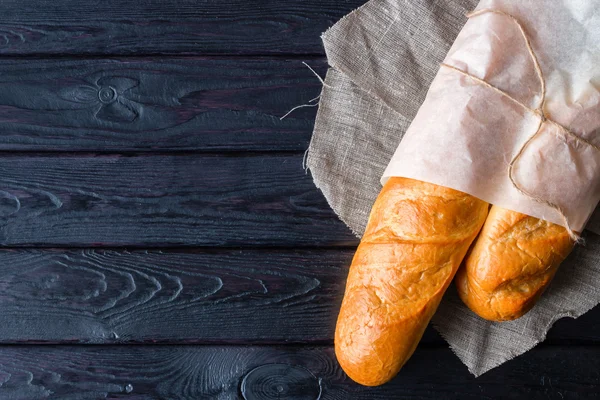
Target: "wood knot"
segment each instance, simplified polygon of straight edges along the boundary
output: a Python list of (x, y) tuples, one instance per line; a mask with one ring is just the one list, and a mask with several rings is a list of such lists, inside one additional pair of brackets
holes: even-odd
[(304, 367), (285, 364), (267, 364), (256, 368), (250, 371), (243, 379), (241, 385), (241, 391), (242, 395), (245, 400), (268, 400), (275, 399), (298, 400), (319, 400), (321, 396), (321, 385), (320, 381), (317, 377)]
[(98, 90), (98, 97), (101, 103), (108, 104), (109, 104), (117, 100), (118, 94), (117, 96), (117, 92), (114, 87), (109, 86), (107, 87), (103, 87)]

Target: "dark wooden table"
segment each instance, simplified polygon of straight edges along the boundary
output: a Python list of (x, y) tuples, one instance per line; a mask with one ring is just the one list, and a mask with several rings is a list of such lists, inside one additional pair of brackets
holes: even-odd
[(312, 133), (315, 109), (300, 109), (282, 122), (278, 117), (319, 94), (321, 84), (301, 62), (306, 61), (322, 75), (327, 69), (319, 34), (364, 0), (139, 0), (3, 0), (0, 4), (0, 261), (0, 399), (245, 399), (249, 400), (378, 399), (480, 399), (484, 398), (583, 399), (598, 397), (600, 386), (600, 308), (577, 320), (561, 320), (550, 332), (544, 345), (475, 380), (431, 328), (413, 357), (393, 383), (377, 388), (363, 388), (350, 381), (338, 367), (332, 349), (333, 330), (347, 271), (357, 240), (334, 214), (301, 166)]

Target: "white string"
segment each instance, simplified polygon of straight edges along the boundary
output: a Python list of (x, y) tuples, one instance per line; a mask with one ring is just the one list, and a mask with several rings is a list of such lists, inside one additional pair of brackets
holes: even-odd
[(305, 66), (309, 68), (312, 73), (313, 73), (322, 84), (323, 86), (328, 88), (332, 88), (332, 87), (325, 83), (324, 79), (311, 67), (306, 62), (302, 62)]
[[(321, 98), (321, 94), (318, 95), (318, 96), (310, 100), (307, 104), (303, 104), (295, 107), (288, 111), (285, 115), (280, 118), (280, 120), (282, 120), (289, 116), (292, 113), (297, 110), (302, 108), (315, 107), (319, 105), (319, 103), (311, 104), (309, 103), (313, 103)], [(306, 62), (302, 62), (317, 78), (321, 83), (323, 87), (332, 88), (330, 85), (326, 84), (322, 77), (311, 67)]]
[(280, 120), (282, 120), (289, 116), (291, 113), (299, 109), (304, 108), (310, 107), (314, 107), (318, 106), (318, 103), (314, 103), (316, 104), (305, 104), (297, 106), (293, 108), (284, 115), (285, 116), (280, 117)]
[(304, 154), (303, 159), (302, 165), (304, 170), (305, 170), (305, 174), (308, 174), (308, 169), (309, 169), (307, 164), (307, 160), (309, 152), (309, 149), (307, 149)]

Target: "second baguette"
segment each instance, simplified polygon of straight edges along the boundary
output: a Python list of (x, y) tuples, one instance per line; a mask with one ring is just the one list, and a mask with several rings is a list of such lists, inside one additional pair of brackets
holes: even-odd
[(552, 280), (560, 264), (573, 249), (574, 243), (564, 227), (513, 211), (493, 206), (482, 230), (456, 277), (456, 284), (460, 297), (469, 308), (483, 318), (495, 321), (504, 321), (517, 319), (530, 310)]

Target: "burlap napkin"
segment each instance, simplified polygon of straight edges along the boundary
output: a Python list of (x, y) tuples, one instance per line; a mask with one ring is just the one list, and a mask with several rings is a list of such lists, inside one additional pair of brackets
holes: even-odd
[[(404, 133), (425, 97), (428, 87), (456, 36), (466, 21), (465, 13), (475, 8), (478, 0), (373, 0), (344, 18), (322, 36), (331, 68), (326, 77), (313, 136), (309, 149), (307, 163), (315, 182), (339, 217), (360, 237), (364, 230), (371, 207), (381, 188), (380, 178)], [(514, 322), (494, 323), (481, 319), (464, 306), (451, 286), (433, 320), (433, 324), (472, 373), (477, 376), (529, 350), (542, 340), (553, 323), (563, 317), (577, 318), (600, 302), (600, 236), (586, 234), (586, 247), (578, 247), (561, 267), (554, 281), (535, 308), (524, 317)], [(588, 227), (600, 227), (595, 216)]]

